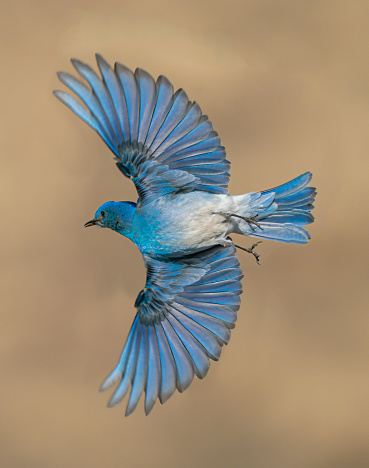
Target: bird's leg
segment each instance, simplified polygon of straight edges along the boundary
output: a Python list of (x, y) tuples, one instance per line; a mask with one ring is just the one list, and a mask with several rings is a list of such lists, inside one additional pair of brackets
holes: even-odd
[(226, 217), (235, 217), (241, 219), (247, 223), (252, 231), (256, 231), (254, 226), (258, 227), (260, 230), (264, 230), (261, 226), (256, 220), (257, 215), (250, 217), (245, 217), (229, 211), (216, 211), (218, 212), (214, 212), (214, 214), (220, 214)]
[(230, 247), (234, 245), (234, 244), (231, 238), (229, 237), (226, 238), (228, 239), (222, 238), (218, 239), (217, 242), (220, 245), (224, 247)]
[(260, 255), (255, 252), (254, 249), (257, 245), (261, 243), (263, 241), (260, 241), (255, 243), (249, 248), (248, 249), (235, 244), (234, 245), (235, 247), (247, 252), (251, 254), (255, 257), (257, 264), (261, 265), (259, 261)]
[(256, 221), (256, 216), (252, 216), (254, 217), (246, 218), (248, 217), (243, 218), (250, 227), (252, 231), (255, 231), (255, 227), (254, 229), (253, 225), (257, 226), (260, 230), (264, 230), (263, 229), (260, 224)]
[(245, 217), (232, 213), (230, 216), (236, 217), (241, 219), (245, 221), (248, 224), (252, 231), (255, 231), (255, 227), (252, 225), (254, 225), (260, 229), (262, 230), (263, 229), (259, 223), (256, 220), (257, 215), (252, 217)]

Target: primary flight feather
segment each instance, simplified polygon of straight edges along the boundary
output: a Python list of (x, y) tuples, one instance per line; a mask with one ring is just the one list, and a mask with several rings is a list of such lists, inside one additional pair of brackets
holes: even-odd
[[(237, 196), (228, 195), (230, 162), (226, 158), (225, 150), (207, 117), (203, 115), (198, 104), (190, 101), (182, 89), (175, 92), (170, 82), (163, 75), (155, 80), (141, 68), (133, 72), (117, 62), (113, 70), (100, 55), (96, 55), (101, 77), (81, 61), (72, 59), (73, 65), (89, 86), (64, 72), (58, 73), (59, 79), (78, 96), (81, 102), (62, 90), (53, 92), (57, 97), (99, 134), (115, 155), (116, 164), (120, 171), (135, 184), (139, 197), (137, 202), (105, 202), (85, 226), (107, 227), (131, 239), (142, 253), (147, 272), (145, 288), (139, 293), (135, 303), (137, 313), (117, 366), (100, 387), (103, 391), (118, 382), (108, 406), (116, 405), (130, 391), (125, 415), (134, 411), (141, 395), (145, 391), (145, 412), (149, 413), (158, 399), (164, 404), (177, 388), (181, 393), (190, 385), (194, 376), (205, 377), (211, 360), (219, 360), (222, 344), (227, 344), (239, 310), (242, 274), (230, 234), (236, 233), (258, 238), (305, 244), (311, 236), (302, 226), (313, 222), (312, 210), (316, 189), (308, 186), (312, 175), (308, 172), (274, 189)], [(252, 246), (248, 251), (258, 257)]]

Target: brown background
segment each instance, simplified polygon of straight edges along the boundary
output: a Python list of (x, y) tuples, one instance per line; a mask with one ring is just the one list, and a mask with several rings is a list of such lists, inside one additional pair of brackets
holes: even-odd
[[(22, 467), (192, 467), (361, 467), (369, 465), (369, 386), (368, 233), (369, 15), (368, 2), (331, 1), (319, 2), (290, 0), (192, 1), (11, 1), (1, 1), (1, 75), (1, 321), (0, 452), (1, 466)], [(305, 171), (312, 170), (319, 194), (310, 244), (304, 247), (263, 242), (260, 268), (248, 254), (239, 255), (245, 275), (243, 300), (236, 329), (219, 363), (213, 363), (205, 381), (195, 381), (183, 395), (176, 394), (166, 405), (157, 404), (149, 418), (144, 416), (141, 402), (133, 416), (124, 419), (124, 405), (109, 410), (104, 407), (109, 395), (97, 393), (99, 384), (116, 363), (134, 314), (133, 301), (144, 283), (144, 269), (139, 253), (129, 241), (105, 230), (82, 228), (103, 201), (137, 198), (133, 186), (115, 169), (110, 153), (99, 137), (52, 96), (52, 89), (61, 87), (55, 75), (56, 70), (73, 71), (68, 59), (73, 56), (93, 64), (96, 51), (112, 63), (117, 59), (133, 69), (138, 65), (155, 75), (166, 74), (176, 87), (184, 87), (190, 98), (198, 101), (220, 135), (232, 162), (232, 194), (273, 187)], [(238, 241), (250, 246), (247, 238)]]

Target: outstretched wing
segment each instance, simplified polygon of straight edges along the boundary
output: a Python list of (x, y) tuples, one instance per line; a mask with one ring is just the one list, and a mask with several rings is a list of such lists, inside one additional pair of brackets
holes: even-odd
[(137, 69), (134, 73), (122, 65), (116, 62), (114, 71), (100, 55), (96, 55), (102, 79), (87, 65), (77, 60), (71, 59), (78, 73), (88, 82), (90, 88), (65, 72), (58, 73), (59, 79), (82, 100), (83, 105), (70, 95), (62, 91), (53, 91), (56, 96), (99, 134), (116, 156), (118, 166), (123, 173), (134, 181), (142, 203), (171, 191), (184, 190), (198, 190), (216, 193), (228, 193), (230, 163), (225, 158), (225, 151), (207, 116), (203, 116), (198, 104), (189, 100), (185, 92), (181, 89), (174, 93), (173, 85), (162, 75), (155, 81), (145, 70)]
[(135, 304), (138, 310), (117, 366), (101, 386), (101, 391), (106, 390), (119, 380), (119, 384), (109, 402), (109, 407), (118, 404), (132, 386), (125, 415), (131, 414), (136, 407), (141, 395), (145, 390), (145, 407), (146, 415), (150, 412), (158, 397), (162, 403), (167, 401), (177, 388), (181, 393), (189, 386), (195, 374), (202, 379), (207, 373), (210, 364), (209, 359), (219, 360), (222, 344), (227, 344), (230, 338), (230, 329), (234, 327), (240, 302), (242, 272), (239, 266), (234, 247), (224, 248), (218, 245), (207, 250), (174, 262), (161, 261), (144, 256), (147, 269), (147, 279), (145, 288), (138, 296)]

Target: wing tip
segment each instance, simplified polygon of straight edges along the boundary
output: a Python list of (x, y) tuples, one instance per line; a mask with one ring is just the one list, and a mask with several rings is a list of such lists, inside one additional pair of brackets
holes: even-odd
[(77, 70), (78, 72), (78, 67), (81, 66), (89, 66), (87, 65), (79, 59), (72, 57), (70, 60), (70, 61), (72, 64)]
[(60, 100), (61, 98), (61, 96), (63, 92), (62, 90), (53, 90), (52, 93), (54, 96)]

